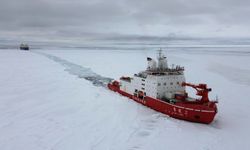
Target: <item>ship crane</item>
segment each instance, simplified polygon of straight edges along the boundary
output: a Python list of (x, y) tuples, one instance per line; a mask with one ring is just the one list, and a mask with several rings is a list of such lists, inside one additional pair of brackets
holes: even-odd
[(189, 83), (184, 82), (183, 81), (182, 86), (188, 86), (193, 88), (197, 91), (196, 95), (201, 96), (201, 103), (205, 103), (209, 102), (209, 100), (208, 93), (213, 90), (211, 88), (207, 88), (207, 85), (205, 84), (199, 84), (197, 85)]

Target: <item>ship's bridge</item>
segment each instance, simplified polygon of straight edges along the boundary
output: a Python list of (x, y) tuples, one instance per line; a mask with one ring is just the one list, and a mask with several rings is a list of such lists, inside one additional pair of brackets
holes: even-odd
[(152, 70), (153, 69), (148, 69), (145, 71), (139, 72), (138, 74), (134, 74), (135, 76), (143, 78), (147, 78), (147, 75), (161, 76), (172, 75), (183, 75), (184, 73), (184, 67), (177, 66), (174, 68), (167, 68), (163, 70), (158, 69)]

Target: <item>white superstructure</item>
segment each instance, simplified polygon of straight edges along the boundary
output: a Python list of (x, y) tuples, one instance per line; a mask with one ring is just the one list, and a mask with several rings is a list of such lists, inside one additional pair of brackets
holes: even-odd
[(132, 95), (138, 94), (139, 93), (144, 95), (142, 96), (148, 96), (153, 98), (164, 99), (164, 98), (169, 99), (174, 98), (174, 94), (179, 93), (183, 94), (184, 92), (185, 94), (185, 87), (181, 86), (181, 82), (185, 82), (184, 72), (184, 68), (179, 66), (169, 68), (167, 62), (167, 58), (163, 55), (161, 50), (160, 49), (158, 58), (158, 62), (157, 62), (153, 59), (148, 57), (147, 59), (148, 63), (148, 66), (146, 70), (134, 75), (133, 77), (124, 77), (120, 78), (120, 89), (123, 91)]

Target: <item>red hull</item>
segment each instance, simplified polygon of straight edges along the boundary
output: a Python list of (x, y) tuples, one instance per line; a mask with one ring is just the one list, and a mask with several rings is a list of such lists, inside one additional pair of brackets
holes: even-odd
[(120, 90), (119, 86), (115, 86), (111, 84), (108, 84), (108, 88), (113, 91), (117, 92), (124, 96), (128, 97), (133, 100), (144, 105), (162, 113), (171, 116), (171, 117), (189, 121), (195, 122), (208, 124), (212, 122), (217, 112), (217, 108), (215, 103), (211, 102), (209, 102), (205, 104), (196, 103), (184, 102), (179, 102), (174, 104), (170, 103), (157, 99), (146, 96), (144, 99), (141, 99), (132, 95), (121, 90)]

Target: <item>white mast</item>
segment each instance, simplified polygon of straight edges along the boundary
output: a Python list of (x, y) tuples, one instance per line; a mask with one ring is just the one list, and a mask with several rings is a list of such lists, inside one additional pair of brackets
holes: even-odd
[(164, 55), (163, 53), (162, 55), (162, 51), (160, 48), (158, 58), (158, 69), (160, 70), (164, 70), (168, 68), (167, 60), (165, 56)]

